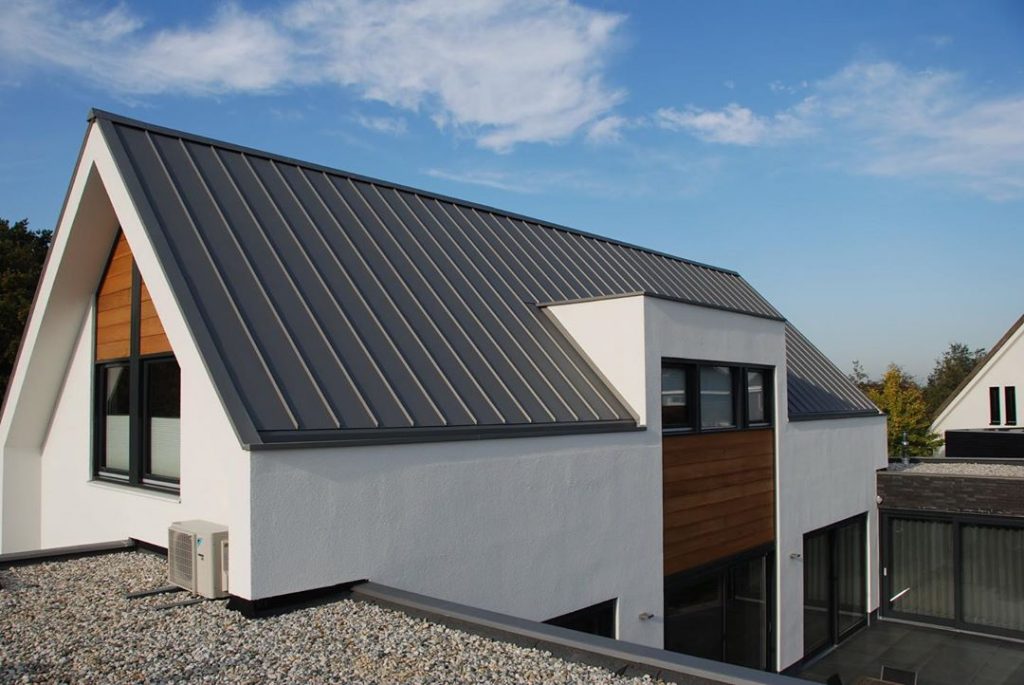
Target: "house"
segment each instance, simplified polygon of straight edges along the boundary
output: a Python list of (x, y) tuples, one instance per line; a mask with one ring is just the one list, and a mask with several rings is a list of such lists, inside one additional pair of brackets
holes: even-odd
[(1024, 457), (1024, 432), (1019, 428), (1024, 422), (1020, 417), (1016, 390), (1019, 386), (1024, 388), (1024, 316), (1021, 316), (994, 346), (937, 411), (930, 430), (946, 437), (946, 444), (940, 450), (939, 455), (970, 457)]
[(0, 550), (5, 552), (131, 538), (164, 547), (171, 522), (201, 518), (227, 526), (230, 536), (229, 591), (242, 609), (280, 596), (362, 579), (528, 619), (591, 626), (623, 640), (777, 670), (842, 639), (879, 605), (875, 470), (886, 464), (885, 418), (821, 353), (736, 273), (497, 210), (93, 111), (0, 418)]

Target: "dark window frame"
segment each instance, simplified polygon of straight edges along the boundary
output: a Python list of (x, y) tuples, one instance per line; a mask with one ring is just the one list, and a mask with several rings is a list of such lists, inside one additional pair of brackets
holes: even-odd
[[(686, 387), (687, 401), (690, 419), (687, 425), (665, 425), (662, 413), (662, 433), (668, 435), (728, 432), (769, 428), (774, 427), (774, 367), (766, 365), (705, 360), (697, 360), (673, 358), (662, 358), (661, 369), (680, 368), (685, 370), (687, 379)], [(700, 373), (701, 367), (726, 367), (731, 370), (733, 413), (735, 425), (726, 427), (703, 427), (701, 415)], [(762, 371), (764, 382), (765, 422), (751, 422), (748, 415), (748, 386), (747, 371)]]
[[(149, 437), (144, 425), (147, 393), (148, 367), (155, 363), (177, 360), (174, 354), (163, 352), (144, 356), (140, 354), (141, 302), (142, 278), (133, 258), (132, 265), (130, 312), (130, 349), (128, 357), (97, 361), (93, 360), (93, 411), (92, 476), (94, 480), (174, 493), (180, 493), (180, 478), (174, 479), (147, 473)], [(129, 388), (129, 469), (125, 470), (108, 468), (104, 465), (106, 444), (106, 370), (112, 367), (127, 367)], [(96, 325), (94, 320), (93, 343), (95, 348)], [(113, 248), (107, 262), (108, 268), (113, 256)], [(96, 303), (97, 294), (94, 298), (94, 310)]]
[(1001, 425), (1000, 394), (1000, 390), (998, 386), (989, 386), (989, 393), (990, 425)]
[(1012, 426), (1017, 424), (1016, 390), (1015, 386), (1004, 386), (1005, 425)]
[[(892, 509), (880, 512), (880, 560), (879, 571), (881, 575), (879, 613), (885, 617), (941, 626), (977, 633), (1020, 639), (1024, 632), (982, 624), (970, 623), (963, 619), (963, 556), (962, 527), (967, 526), (987, 526), (1024, 530), (1024, 520), (1017, 518), (976, 514), (954, 514), (938, 512), (934, 513), (917, 510)], [(954, 618), (949, 619), (902, 612), (891, 609), (893, 591), (889, 569), (893, 564), (893, 544), (892, 525), (894, 520), (911, 520), (950, 523), (953, 528), (953, 552)]]

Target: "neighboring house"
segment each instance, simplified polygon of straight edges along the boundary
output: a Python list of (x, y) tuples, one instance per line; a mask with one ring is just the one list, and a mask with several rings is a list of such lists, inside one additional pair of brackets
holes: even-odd
[(0, 549), (4, 552), (131, 538), (164, 547), (172, 521), (204, 518), (229, 527), (231, 592), (237, 605), (362, 579), (531, 619), (594, 626), (623, 640), (769, 669), (786, 667), (848, 634), (879, 605), (875, 470), (886, 465), (886, 418), (824, 357), (738, 274), (496, 210), (94, 111), (56, 232), (0, 420)]
[[(932, 431), (944, 436), (947, 431), (972, 431), (954, 437), (953, 445), (969, 452), (963, 456), (1009, 456), (1024, 457), (1024, 451), (1019, 447), (1009, 447), (1015, 454), (1007, 453), (1002, 445), (1008, 441), (1014, 445), (1019, 444), (1018, 435), (996, 436), (976, 432), (982, 429), (1014, 429), (1024, 424), (1023, 409), (1018, 398), (1018, 387), (1024, 393), (1024, 316), (1021, 316), (1010, 328), (960, 385), (940, 407), (931, 426)], [(989, 450), (994, 446), (1001, 453), (978, 453), (976, 449)], [(940, 451), (940, 455), (948, 453), (945, 445)]]

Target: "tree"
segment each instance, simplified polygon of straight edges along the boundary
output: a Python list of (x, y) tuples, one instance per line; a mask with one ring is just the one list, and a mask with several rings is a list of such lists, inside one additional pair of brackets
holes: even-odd
[(878, 383), (872, 381), (864, 369), (862, 364), (857, 360), (852, 361), (852, 372), (847, 376), (861, 391), (866, 393), (870, 388), (877, 387)]
[(966, 344), (953, 342), (949, 347), (936, 361), (923, 392), (929, 420), (934, 420), (939, 406), (957, 389), (960, 384), (971, 372), (984, 356), (986, 352), (984, 348), (979, 348), (972, 351)]
[(11, 225), (8, 220), (0, 218), (0, 398), (4, 395), (13, 366), (29, 311), (52, 235), (50, 231), (32, 232), (28, 227), (28, 221), (24, 219)]
[(942, 440), (937, 434), (930, 432), (930, 421), (922, 391), (919, 385), (897, 365), (891, 363), (879, 383), (872, 387), (867, 387), (866, 394), (888, 417), (888, 437), (889, 455), (894, 456), (902, 455), (902, 441), (905, 432), (908, 444), (906, 450), (907, 456), (930, 456), (937, 447), (942, 444)]

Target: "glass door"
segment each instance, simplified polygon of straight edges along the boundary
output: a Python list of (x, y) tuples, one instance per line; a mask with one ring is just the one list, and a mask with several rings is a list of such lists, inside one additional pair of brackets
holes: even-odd
[(803, 550), (804, 576), (804, 637), (805, 657), (838, 642), (866, 622), (866, 545), (865, 516), (861, 516), (805, 535)]

